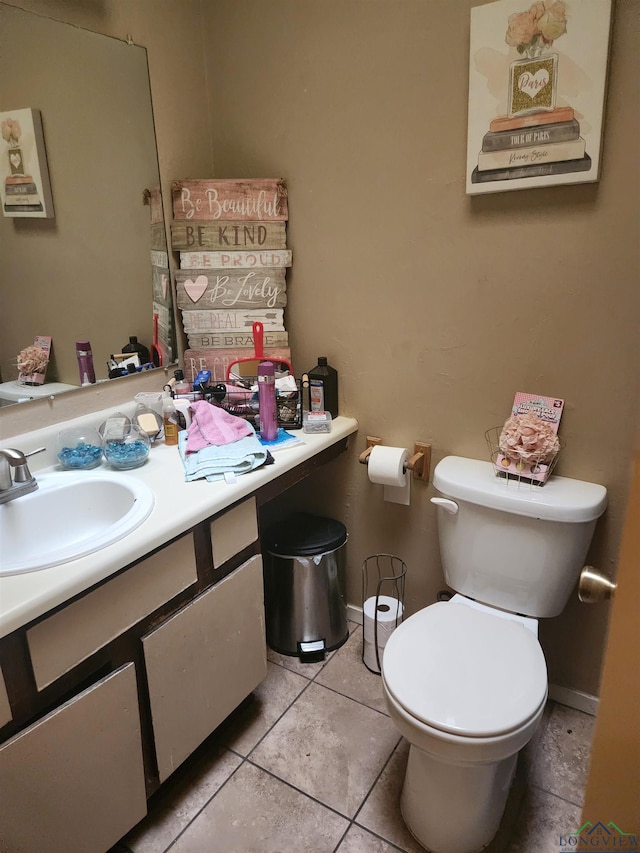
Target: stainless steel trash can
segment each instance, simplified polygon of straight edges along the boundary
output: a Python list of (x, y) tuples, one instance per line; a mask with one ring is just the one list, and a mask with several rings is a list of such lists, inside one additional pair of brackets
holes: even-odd
[(340, 647), (348, 637), (346, 601), (346, 550), (347, 532), (345, 526), (337, 520), (301, 513), (294, 513), (270, 528), (263, 538), (266, 629), (267, 642), (272, 649), (282, 654), (299, 657), (303, 661), (323, 660), (326, 652)]

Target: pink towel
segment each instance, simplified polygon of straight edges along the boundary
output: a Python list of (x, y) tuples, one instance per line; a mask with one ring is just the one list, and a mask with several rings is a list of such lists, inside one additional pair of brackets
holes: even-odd
[(206, 447), (213, 445), (225, 445), (236, 441), (245, 436), (252, 434), (252, 428), (245, 420), (230, 414), (223, 409), (204, 401), (198, 401), (191, 404), (192, 422), (187, 430), (186, 453), (194, 453)]

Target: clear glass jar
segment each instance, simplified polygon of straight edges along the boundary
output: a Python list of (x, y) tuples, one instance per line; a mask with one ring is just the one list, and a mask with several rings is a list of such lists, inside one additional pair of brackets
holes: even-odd
[(70, 428), (61, 431), (58, 435), (58, 449), (57, 458), (62, 467), (68, 470), (83, 470), (92, 469), (101, 464), (103, 456), (102, 441), (96, 429)]
[(121, 470), (125, 470), (139, 467), (146, 462), (150, 451), (151, 443), (147, 434), (138, 427), (132, 424), (128, 424), (111, 430), (107, 427), (103, 435), (103, 450), (105, 458), (111, 467)]

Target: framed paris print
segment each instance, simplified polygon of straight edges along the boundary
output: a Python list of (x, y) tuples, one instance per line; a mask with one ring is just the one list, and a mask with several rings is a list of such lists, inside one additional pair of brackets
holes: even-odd
[(468, 195), (561, 184), (598, 181), (603, 128), (612, 0), (538, 0), (529, 5), (526, 0), (501, 0), (471, 9), (468, 128), (466, 188)]

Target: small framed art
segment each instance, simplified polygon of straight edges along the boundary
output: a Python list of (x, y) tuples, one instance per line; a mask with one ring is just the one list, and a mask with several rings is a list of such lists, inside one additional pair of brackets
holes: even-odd
[(53, 218), (54, 212), (40, 110), (26, 108), (0, 113), (0, 195), (3, 215), (7, 217), (38, 218)]

